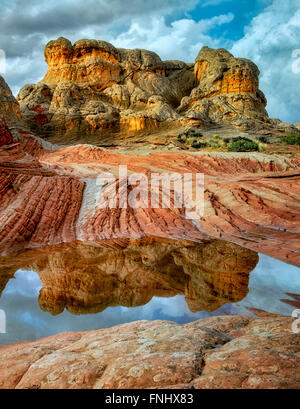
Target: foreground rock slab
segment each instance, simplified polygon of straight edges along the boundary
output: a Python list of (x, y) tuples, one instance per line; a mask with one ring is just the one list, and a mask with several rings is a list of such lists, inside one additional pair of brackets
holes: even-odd
[(59, 388), (79, 389), (84, 388), (94, 389), (129, 388), (300, 388), (300, 335), (293, 333), (291, 328), (292, 318), (275, 316), (255, 318), (239, 316), (230, 316), (214, 317), (182, 325), (167, 321), (139, 321), (110, 328), (80, 333), (69, 333), (52, 336), (41, 340), (0, 347), (0, 388), (36, 389)]

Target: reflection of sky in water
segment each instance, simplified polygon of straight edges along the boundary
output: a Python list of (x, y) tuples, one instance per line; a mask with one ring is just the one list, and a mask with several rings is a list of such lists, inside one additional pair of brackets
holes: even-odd
[(184, 323), (213, 315), (228, 314), (250, 314), (246, 307), (252, 307), (289, 316), (294, 308), (281, 302), (281, 298), (288, 298), (284, 292), (300, 293), (300, 269), (261, 254), (259, 264), (250, 275), (249, 294), (244, 300), (238, 303), (225, 305), (213, 313), (203, 311), (195, 313), (190, 312), (183, 296), (178, 296), (170, 298), (159, 298), (155, 297), (146, 305), (134, 308), (118, 307), (110, 307), (101, 313), (77, 316), (71, 314), (66, 311), (56, 317), (40, 310), (37, 299), (41, 285), (38, 275), (34, 272), (20, 270), (15, 274), (16, 278), (9, 281), (0, 300), (0, 308), (6, 312), (7, 328), (7, 334), (0, 334), (0, 345), (18, 341), (31, 340), (67, 331), (82, 331), (110, 327), (118, 324), (142, 319), (149, 320), (162, 319), (176, 321), (180, 323)]

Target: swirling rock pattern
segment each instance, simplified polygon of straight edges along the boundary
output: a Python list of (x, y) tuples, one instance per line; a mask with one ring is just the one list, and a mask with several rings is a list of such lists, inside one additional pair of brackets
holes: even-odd
[(0, 246), (3, 252), (19, 250), (27, 246), (34, 247), (76, 240), (76, 221), (80, 207), (84, 184), (75, 179), (57, 176), (43, 175), (43, 173), (37, 175), (27, 172), (24, 168), (19, 170), (18, 174), (12, 172), (8, 170), (3, 170), (0, 174), (1, 197), (0, 198), (1, 213), (0, 220)]
[(173, 152), (153, 153), (148, 155), (126, 154), (111, 152), (94, 147), (70, 147), (47, 153), (40, 158), (43, 163), (55, 164), (71, 174), (77, 173), (79, 165), (86, 177), (95, 178), (100, 172), (108, 171), (118, 176), (118, 165), (126, 165), (129, 171), (148, 173), (152, 172), (201, 173), (205, 174), (204, 214), (196, 225), (184, 217), (182, 209), (154, 209), (150, 207), (145, 209), (114, 209), (95, 206), (99, 186), (94, 182), (89, 192), (94, 199), (92, 209), (86, 208), (78, 222), (80, 226), (80, 239), (85, 240), (96, 240), (117, 237), (132, 237), (141, 238), (145, 234), (155, 234), (159, 236), (177, 239), (201, 240), (209, 236), (218, 237), (296, 265), (300, 265), (299, 250), (299, 198), (300, 182), (299, 167), (300, 163), (298, 155), (290, 158), (284, 156), (255, 153), (246, 154), (224, 153), (194, 154)]

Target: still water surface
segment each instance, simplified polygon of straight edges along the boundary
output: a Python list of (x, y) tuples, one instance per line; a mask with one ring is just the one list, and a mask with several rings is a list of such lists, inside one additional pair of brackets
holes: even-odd
[(41, 310), (38, 303), (38, 297), (41, 286), (41, 282), (37, 273), (33, 271), (18, 270), (15, 275), (15, 279), (9, 280), (0, 299), (0, 308), (6, 312), (6, 334), (0, 334), (0, 345), (16, 342), (31, 340), (68, 331), (80, 331), (104, 328), (137, 320), (171, 320), (180, 323), (184, 323), (214, 315), (235, 314), (253, 315), (246, 307), (258, 308), (270, 312), (290, 316), (295, 307), (280, 301), (289, 298), (285, 293), (300, 293), (300, 269), (296, 267), (260, 254), (259, 263), (250, 274), (248, 295), (240, 302), (225, 305), (213, 312), (199, 311), (194, 313), (190, 311), (183, 295), (178, 295), (168, 298), (153, 297), (151, 301), (142, 306), (129, 308), (120, 306), (110, 307), (99, 313), (82, 315), (72, 315), (66, 310), (55, 316)]

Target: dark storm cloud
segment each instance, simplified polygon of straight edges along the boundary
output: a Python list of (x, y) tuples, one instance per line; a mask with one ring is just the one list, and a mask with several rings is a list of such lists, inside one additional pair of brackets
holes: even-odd
[(46, 37), (40, 33), (35, 33), (29, 34), (23, 37), (18, 35), (13, 36), (6, 33), (0, 33), (0, 48), (5, 50), (7, 58), (12, 58), (26, 56), (30, 55), (33, 52), (34, 48), (40, 46), (44, 42)]
[(234, 44), (231, 51), (236, 55), (248, 58), (255, 62), (259, 67), (261, 72), (260, 81), (260, 87), (266, 95), (268, 102), (267, 109), (271, 116), (290, 122), (295, 122), (300, 120), (299, 105), (300, 81), (300, 74), (293, 71), (293, 63), (297, 60), (293, 56), (294, 51), (300, 49), (300, 7), (299, 0), (273, 0), (271, 4), (267, 7), (257, 16), (253, 19), (248, 27), (246, 27), (244, 37)]
[(187, 10), (196, 4), (197, 0), (180, 1), (176, 0), (153, 0), (149, 3), (142, 0), (132, 0), (128, 1), (120, 0), (71, 0), (60, 1), (14, 0), (0, 0), (0, 48), (5, 51), (7, 59), (7, 68), (5, 78), (15, 94), (24, 83), (35, 82), (41, 78), (45, 68), (43, 64), (43, 51), (47, 42), (60, 36), (65, 36), (73, 42), (81, 38), (89, 38), (94, 37), (109, 41), (110, 33), (116, 36), (127, 28), (136, 19), (144, 19), (157, 16), (171, 14), (175, 10)]
[(136, 16), (140, 17), (157, 13), (164, 14), (172, 11), (173, 8), (179, 9), (191, 6), (197, 2), (195, 0), (191, 0), (187, 2), (172, 0), (152, 0), (150, 3), (143, 0), (136, 0), (124, 2), (124, 0), (112, 0), (108, 1), (102, 0), (77, 0), (53, 1), (49, 2), (45, 1), (30, 0), (25, 2), (23, 0), (3, 1), (0, 0), (1, 11), (0, 16), (0, 48), (4, 50), (8, 58), (13, 58), (27, 55), (31, 53), (33, 48), (44, 46), (44, 43), (61, 35), (72, 37), (76, 40), (76, 32), (86, 30), (84, 29), (93, 27), (100, 31), (111, 30), (118, 32), (118, 27), (124, 26), (124, 20), (128, 23)]
[(106, 25), (110, 24), (114, 21), (152, 14), (158, 11), (163, 14), (172, 11), (172, 9), (187, 9), (196, 3), (196, 1), (158, 0), (152, 0), (150, 3), (143, 0), (133, 0), (126, 2), (123, 0), (97, 0), (73, 1), (67, 0), (63, 2), (57, 1), (48, 2), (32, 0), (28, 1), (24, 4), (24, 0), (14, 0), (5, 3), (0, 17), (1, 29), (6, 35), (21, 36), (25, 36), (34, 32), (53, 35), (62, 30), (66, 31), (68, 30), (75, 31), (87, 25)]

